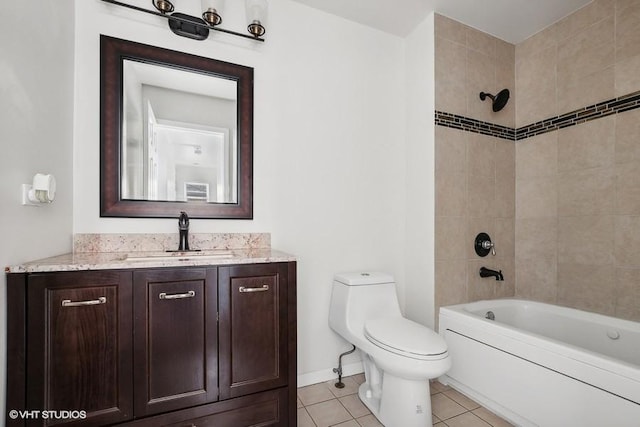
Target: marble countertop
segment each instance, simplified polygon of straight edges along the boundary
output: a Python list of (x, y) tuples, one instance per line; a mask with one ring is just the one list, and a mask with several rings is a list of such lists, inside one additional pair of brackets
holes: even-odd
[(293, 255), (267, 248), (248, 248), (250, 249), (215, 250), (199, 252), (162, 253), (157, 251), (149, 252), (102, 252), (70, 253), (25, 263), (4, 268), (6, 273), (29, 273), (92, 270), (117, 269), (129, 269), (171, 267), (220, 265), (264, 263), (297, 261)]
[(6, 267), (4, 273), (30, 273), (91, 270), (126, 269), (243, 264), (248, 264), (297, 261), (294, 256), (270, 248), (270, 235), (266, 233), (223, 233), (195, 234), (190, 236), (191, 248), (203, 248), (198, 251), (180, 252), (167, 250), (178, 247), (178, 234), (156, 234), (74, 234), (74, 252)]

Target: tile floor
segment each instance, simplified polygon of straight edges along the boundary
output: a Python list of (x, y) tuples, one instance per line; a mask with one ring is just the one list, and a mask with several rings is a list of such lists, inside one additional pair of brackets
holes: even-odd
[[(364, 381), (364, 374), (358, 374), (353, 376), (342, 378), (346, 388), (339, 389), (334, 386), (334, 380), (328, 382), (306, 386), (298, 389), (298, 427), (357, 427), (382, 426), (359, 399), (357, 395), (358, 386)], [(460, 393), (437, 382), (433, 382), (431, 386), (433, 427), (507, 427), (512, 425), (507, 422)]]

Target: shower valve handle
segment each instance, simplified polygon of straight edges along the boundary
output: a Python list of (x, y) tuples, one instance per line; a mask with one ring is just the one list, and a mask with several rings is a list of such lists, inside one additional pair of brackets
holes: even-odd
[(481, 247), (486, 250), (492, 249), (491, 250), (492, 257), (496, 255), (495, 247), (495, 244), (489, 240), (486, 240), (481, 242)]

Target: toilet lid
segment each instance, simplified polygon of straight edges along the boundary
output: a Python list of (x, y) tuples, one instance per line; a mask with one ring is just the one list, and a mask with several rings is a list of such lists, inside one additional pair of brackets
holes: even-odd
[(421, 360), (440, 359), (447, 355), (447, 347), (445, 341), (437, 334), (432, 330), (422, 325), (402, 317), (394, 317), (392, 318), (381, 318), (368, 320), (365, 324), (365, 335), (370, 341), (376, 345), (394, 353)]

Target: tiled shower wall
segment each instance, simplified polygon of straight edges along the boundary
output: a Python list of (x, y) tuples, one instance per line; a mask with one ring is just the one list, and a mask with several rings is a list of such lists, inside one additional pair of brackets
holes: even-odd
[[(640, 109), (633, 109), (516, 142), (516, 296), (553, 303), (640, 321)], [(516, 46), (516, 125), (522, 126), (640, 90), (640, 0), (596, 0), (591, 4)]]
[[(640, 108), (589, 120), (572, 119), (572, 126), (515, 141), (455, 129), (436, 125), (436, 306), (504, 296), (516, 296), (594, 311), (640, 321)], [(514, 47), (436, 14), (436, 110), (481, 121), (465, 128), (481, 129), (486, 123), (520, 128), (640, 90), (640, 0), (598, 0)], [(503, 88), (516, 89), (503, 113), (492, 113), (489, 103), (476, 100), (479, 90), (496, 92)], [(496, 244), (497, 257), (478, 258), (472, 250), (473, 238), (478, 231), (488, 231)], [(503, 270), (505, 283), (479, 278), (477, 271), (480, 265)]]
[[(515, 248), (514, 244), (515, 210), (515, 146), (512, 140), (436, 125), (435, 145), (436, 167), (436, 263), (435, 272), (436, 278), (435, 295), (436, 307), (481, 299), (513, 296), (515, 283)], [(513, 128), (515, 124), (515, 104), (512, 99), (500, 113), (493, 113), (490, 100), (482, 101), (478, 98), (481, 91), (495, 93), (507, 87), (514, 97), (515, 81), (515, 47), (510, 44), (437, 14), (435, 20), (435, 41), (436, 110), (481, 121), (494, 123)], [(474, 237), (480, 232), (487, 232), (496, 244), (496, 256), (481, 258), (476, 255), (473, 246)], [(491, 278), (481, 279), (478, 273), (481, 266), (503, 271), (505, 281), (498, 282)]]

